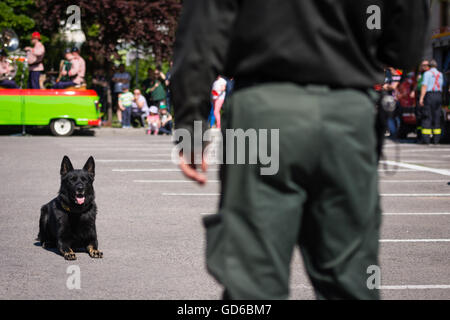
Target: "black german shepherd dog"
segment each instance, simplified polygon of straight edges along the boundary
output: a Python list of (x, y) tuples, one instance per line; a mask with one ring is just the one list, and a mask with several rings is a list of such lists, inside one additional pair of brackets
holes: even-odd
[(74, 170), (70, 159), (65, 155), (62, 161), (60, 172), (61, 176), (61, 184), (58, 196), (48, 203), (41, 207), (38, 238), (43, 248), (57, 248), (66, 260), (76, 260), (76, 256), (73, 249), (80, 248), (85, 248), (91, 258), (103, 258), (103, 253), (98, 250), (98, 245), (95, 222), (97, 210), (93, 185), (95, 174), (95, 163), (92, 155), (81, 170)]

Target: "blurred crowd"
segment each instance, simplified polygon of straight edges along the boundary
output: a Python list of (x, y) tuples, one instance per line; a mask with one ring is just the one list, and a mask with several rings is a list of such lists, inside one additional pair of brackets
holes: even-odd
[(439, 139), (442, 133), (442, 127), (445, 120), (441, 116), (441, 107), (449, 104), (449, 86), (448, 82), (449, 72), (443, 73), (439, 71), (435, 60), (423, 60), (416, 70), (409, 72), (404, 71), (390, 67), (385, 69), (385, 78), (384, 83), (376, 86), (375, 89), (380, 92), (392, 96), (395, 102), (395, 107), (388, 119), (388, 128), (390, 137), (403, 139), (407, 137), (408, 133), (415, 131), (417, 135), (417, 142), (422, 143), (430, 143), (430, 138), (433, 137), (435, 143), (439, 143)]
[[(171, 113), (171, 103), (170, 84), (172, 63), (170, 63), (168, 72), (164, 73), (161, 66), (147, 69), (147, 78), (140, 83), (134, 84), (135, 88), (131, 89), (132, 77), (123, 64), (108, 70), (98, 69), (93, 72), (92, 87), (100, 98), (101, 113), (104, 123), (122, 128), (141, 127), (146, 129), (147, 134), (172, 134), (173, 120)], [(440, 106), (449, 104), (449, 65), (443, 65), (444, 72), (438, 71), (436, 61), (425, 60), (414, 71), (408, 72), (392, 68), (386, 68), (384, 83), (376, 86), (376, 90), (392, 97), (395, 101), (395, 107), (388, 120), (389, 135), (394, 138), (406, 138), (411, 131), (416, 131), (419, 142), (428, 143), (432, 137), (437, 144), (442, 131), (442, 123)], [(80, 49), (76, 47), (65, 49), (58, 71), (44, 73), (43, 61), (46, 49), (41, 42), (41, 35), (35, 31), (31, 36), (31, 46), (25, 48), (29, 74), (27, 88), (32, 89), (50, 88), (59, 89), (75, 88), (86, 89), (86, 64), (80, 53)], [(211, 86), (211, 110), (208, 122), (210, 127), (221, 129), (221, 114), (225, 99), (233, 90), (234, 80), (219, 75)], [(0, 87), (15, 89), (19, 87), (14, 80), (14, 71), (6, 51), (0, 51)]]

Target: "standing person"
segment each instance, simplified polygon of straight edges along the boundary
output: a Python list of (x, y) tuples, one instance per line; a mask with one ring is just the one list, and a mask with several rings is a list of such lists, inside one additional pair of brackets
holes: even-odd
[(226, 82), (227, 82), (226, 89), (226, 94), (225, 99), (229, 98), (231, 95), (233, 91), (234, 87), (234, 79), (232, 78), (225, 78)]
[[(233, 160), (221, 166), (221, 195), (219, 213), (204, 218), (207, 230), (206, 254), (208, 271), (225, 287), (225, 299), (288, 299), (290, 266), (294, 248), (299, 244), (307, 273), (319, 299), (379, 299), (379, 291), (368, 286), (369, 268), (379, 265), (378, 254), (381, 213), (379, 200), (376, 145), (374, 84), (380, 82), (383, 76), (382, 64), (407, 69), (414, 68), (422, 55), (427, 31), (428, 13), (426, 0), (385, 0), (376, 2), (382, 7), (383, 25), (381, 29), (369, 28), (367, 9), (374, 1), (265, 0), (261, 6), (260, 1), (220, 0), (185, 0), (175, 45), (174, 65), (171, 86), (175, 115), (178, 140), (186, 140), (188, 131), (195, 143), (199, 126), (195, 121), (201, 121), (204, 130), (210, 106), (208, 94), (212, 81), (220, 74), (235, 77), (235, 90), (227, 106), (222, 132), (228, 131), (223, 140), (224, 152), (240, 150), (228, 133), (246, 130), (273, 132), (270, 147), (274, 153), (279, 154), (278, 169), (262, 174), (263, 164), (233, 164)], [(180, 168), (187, 177), (202, 184), (206, 183), (206, 162), (191, 164), (191, 159), (202, 158), (202, 141), (197, 141), (191, 151), (180, 155)]]
[(387, 123), (391, 138), (397, 138), (398, 129), (400, 125), (400, 119), (401, 113), (400, 107), (397, 101), (397, 95), (398, 87), (400, 83), (402, 76), (402, 72), (392, 67), (390, 67), (385, 70), (385, 82), (383, 86), (383, 90), (389, 94), (393, 96), (397, 103), (394, 110), (391, 115), (388, 119)]
[(120, 117), (122, 120), (121, 125), (122, 123), (122, 128), (131, 128), (131, 111), (134, 98), (134, 95), (129, 91), (128, 87), (123, 87), (123, 93), (119, 95), (118, 100), (118, 104), (119, 108), (118, 113), (120, 112), (121, 116)]
[(165, 76), (163, 74), (159, 69), (155, 69), (149, 68), (148, 71), (148, 77), (143, 83), (143, 90), (149, 104), (154, 105), (158, 107), (163, 104), (165, 104), (166, 92), (163, 84), (165, 80)]
[(440, 140), (442, 132), (441, 125), (442, 90), (443, 84), (443, 74), (437, 70), (437, 63), (434, 59), (429, 62), (430, 69), (424, 73), (419, 104), (423, 108), (422, 131), (422, 144), (429, 144), (431, 141), (431, 135), (433, 135), (433, 140), (434, 144), (438, 144)]
[(45, 49), (44, 45), (40, 42), (41, 36), (39, 32), (33, 32), (31, 38), (31, 42), (34, 47), (25, 47), (24, 49), (27, 54), (27, 59), (29, 68), (28, 89), (40, 89), (39, 79), (41, 74), (44, 70), (43, 60), (45, 53)]
[(219, 130), (221, 127), (221, 110), (225, 100), (227, 86), (227, 82), (223, 77), (219, 76), (218, 76), (214, 82), (212, 88), (212, 99), (213, 103), (214, 115), (216, 122), (216, 126)]
[(118, 71), (113, 74), (112, 81), (114, 86), (113, 90), (113, 94), (112, 98), (113, 102), (113, 112), (117, 112), (118, 120), (121, 124), (122, 121), (122, 117), (121, 116), (122, 114), (118, 107), (118, 96), (123, 93), (123, 88), (127, 88), (128, 89), (130, 88), (131, 76), (125, 69), (125, 65), (124, 64), (120, 64)]
[(107, 79), (105, 73), (103, 69), (99, 69), (94, 72), (94, 74), (92, 80), (93, 89), (94, 89), (99, 97), (99, 102), (101, 105), (102, 119), (105, 120), (107, 116), (107, 110), (109, 109), (108, 104), (108, 87), (109, 87)]
[(169, 65), (169, 69), (167, 73), (166, 74), (165, 84), (166, 90), (166, 104), (168, 112), (172, 111), (171, 110), (171, 101), (170, 82), (172, 74), (173, 62), (174, 61), (170, 61)]
[(419, 65), (417, 84), (415, 91), (416, 106), (415, 110), (417, 127), (416, 130), (418, 139), (416, 140), (420, 143), (422, 140), (422, 131), (423, 127), (422, 125), (423, 113), (423, 109), (420, 105), (420, 98), (423, 81), (423, 76), (425, 72), (429, 70), (429, 61), (427, 60), (422, 60), (420, 67)]

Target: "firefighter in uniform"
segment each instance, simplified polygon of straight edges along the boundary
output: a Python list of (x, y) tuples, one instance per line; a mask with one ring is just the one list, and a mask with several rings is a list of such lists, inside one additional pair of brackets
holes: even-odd
[[(269, 150), (279, 149), (279, 168), (275, 174), (261, 175), (263, 164), (239, 164), (227, 163), (221, 166), (221, 196), (218, 213), (204, 218), (207, 242), (206, 249), (208, 271), (224, 286), (226, 299), (288, 299), (290, 266), (294, 247), (300, 247), (305, 267), (319, 299), (379, 299), (379, 292), (367, 286), (369, 267), (379, 265), (378, 254), (381, 213), (379, 201), (375, 125), (375, 101), (371, 87), (383, 80), (383, 64), (408, 70), (418, 64), (424, 46), (428, 13), (426, 0), (342, 1), (308, 0), (185, 0), (176, 40), (171, 87), (177, 128), (184, 132), (200, 131), (194, 121), (201, 120), (205, 129), (210, 109), (209, 92), (217, 74), (235, 78), (235, 90), (226, 103), (222, 128), (225, 154), (229, 145), (224, 131), (232, 129), (279, 130), (279, 144), (270, 143)], [(191, 154), (182, 154), (179, 166), (186, 176), (202, 184), (206, 182), (207, 164), (188, 161), (200, 155), (194, 147)], [(368, 8), (375, 3), (380, 7), (383, 24), (382, 29), (368, 28)]]
[(422, 141), (422, 129), (423, 109), (420, 105), (420, 100), (421, 90), (423, 82), (423, 77), (425, 72), (429, 70), (429, 64), (428, 60), (423, 60), (418, 70), (419, 75), (418, 75), (416, 88), (415, 91), (416, 106), (415, 111), (416, 116), (417, 126), (416, 130), (418, 139), (417, 138), (418, 143)]
[(422, 143), (427, 144), (431, 143), (431, 137), (433, 134), (433, 140), (434, 144), (438, 144), (440, 140), (442, 132), (440, 120), (441, 120), (442, 95), (443, 79), (443, 74), (437, 70), (437, 63), (434, 59), (429, 62), (430, 69), (424, 73), (419, 104), (420, 107), (423, 107), (422, 132)]

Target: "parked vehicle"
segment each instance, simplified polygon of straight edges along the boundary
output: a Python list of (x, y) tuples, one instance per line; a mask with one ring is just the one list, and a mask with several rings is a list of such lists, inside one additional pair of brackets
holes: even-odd
[(100, 126), (101, 122), (98, 105), (99, 98), (94, 90), (55, 90), (51, 89), (47, 90), (31, 89), (0, 89), (0, 125), (49, 126), (52, 133), (56, 136), (70, 136), (76, 127), (91, 127)]

